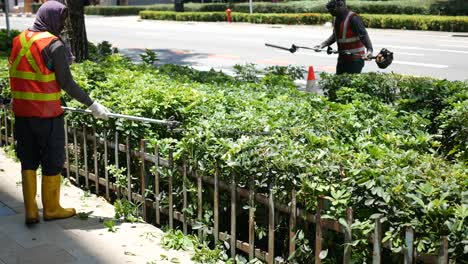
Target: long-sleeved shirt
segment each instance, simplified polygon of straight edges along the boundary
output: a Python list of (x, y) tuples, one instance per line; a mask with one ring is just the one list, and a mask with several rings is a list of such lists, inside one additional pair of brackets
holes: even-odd
[(88, 107), (93, 103), (93, 101), (86, 92), (84, 92), (78, 84), (74, 80), (72, 76), (66, 54), (67, 49), (65, 45), (61, 39), (57, 39), (44, 48), (42, 52), (42, 56), (46, 65), (48, 69), (55, 72), (56, 77), (59, 87), (67, 92), (70, 96)]

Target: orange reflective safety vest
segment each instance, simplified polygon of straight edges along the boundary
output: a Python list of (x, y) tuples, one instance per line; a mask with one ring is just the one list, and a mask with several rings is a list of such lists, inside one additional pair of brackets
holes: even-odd
[(353, 31), (350, 26), (352, 17), (358, 15), (353, 12), (351, 10), (343, 21), (341, 21), (339, 31), (337, 33), (336, 38), (339, 52), (348, 53), (353, 54), (351, 55), (340, 54), (340, 57), (347, 59), (357, 59), (361, 58), (365, 53), (365, 46), (361, 41), (358, 34)]
[(60, 102), (61, 94), (61, 90), (56, 80), (55, 73), (47, 68), (42, 55), (42, 50), (50, 44), (54, 40), (58, 38), (48, 32), (36, 32), (25, 30), (18, 36), (14, 38), (11, 54), (9, 59), (10, 65), (9, 71), (10, 75), (11, 94), (13, 99), (13, 111), (16, 116), (25, 117), (35, 117), (46, 118), (57, 117), (63, 113)]

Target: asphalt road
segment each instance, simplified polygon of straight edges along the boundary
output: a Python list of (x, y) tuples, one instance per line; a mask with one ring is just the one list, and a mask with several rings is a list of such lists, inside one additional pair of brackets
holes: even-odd
[[(293, 54), (282, 50), (266, 47), (266, 42), (289, 47), (293, 44), (304, 46), (314, 46), (328, 37), (332, 31), (331, 26), (305, 26), (263, 25), (240, 23), (226, 23), (182, 22), (141, 20), (137, 17), (112, 17), (86, 16), (87, 37), (93, 42), (109, 41), (124, 53), (139, 60), (139, 54), (148, 49), (156, 51), (162, 63), (175, 63), (192, 66), (201, 69), (211, 68), (229, 70), (236, 64), (254, 63), (260, 66), (283, 65), (313, 66), (316, 71), (335, 72), (336, 55), (329, 55), (308, 50), (300, 50)], [(375, 51), (385, 47), (394, 52), (394, 63), (388, 68), (382, 71), (372, 62), (367, 62), (364, 71), (380, 71), (422, 76), (428, 76), (453, 80), (468, 80), (468, 34), (444, 32), (368, 29)], [(33, 18), (12, 16), (10, 20), (12, 28), (21, 30), (32, 24)], [(0, 28), (5, 28), (5, 16), (0, 18)]]

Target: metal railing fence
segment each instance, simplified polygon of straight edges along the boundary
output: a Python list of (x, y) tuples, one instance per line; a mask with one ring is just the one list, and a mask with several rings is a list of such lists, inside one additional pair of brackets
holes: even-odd
[[(220, 181), (220, 169), (216, 169), (213, 175), (207, 175), (196, 169), (189, 170), (190, 161), (183, 159), (178, 165), (173, 160), (174, 150), (170, 147), (165, 158), (162, 155), (159, 145), (154, 145), (152, 153), (148, 153), (148, 139), (140, 139), (138, 148), (131, 147), (129, 135), (123, 140), (118, 139), (121, 135), (117, 130), (112, 133), (113, 140), (108, 139), (109, 133), (105, 129), (99, 136), (94, 127), (81, 126), (83, 127), (69, 126), (65, 117), (66, 145), (66, 158), (65, 169), (67, 178), (79, 185), (83, 181), (88, 190), (93, 182), (96, 195), (101, 193), (110, 201), (112, 194), (123, 195), (130, 201), (142, 204), (142, 213), (144, 220), (153, 220), (156, 225), (163, 225), (163, 215), (167, 217), (168, 227), (173, 229), (175, 225), (174, 220), (181, 224), (184, 235), (189, 232), (189, 226), (194, 227), (203, 222), (203, 199), (207, 197), (204, 186), (209, 186), (213, 191), (209, 201), (204, 202), (211, 204), (213, 209), (213, 225), (208, 227), (212, 231), (214, 242), (224, 241), (230, 245), (230, 256), (234, 258), (238, 250), (244, 252), (250, 259), (257, 258), (270, 263), (285, 263), (284, 259), (275, 257), (275, 238), (276, 234), (275, 225), (279, 214), (288, 217), (288, 255), (292, 255), (297, 249), (295, 237), (299, 221), (315, 224), (315, 236), (314, 256), (316, 264), (322, 263), (319, 253), (323, 250), (324, 234), (327, 230), (343, 234), (345, 245), (343, 249), (343, 263), (352, 263), (352, 229), (347, 228), (335, 220), (323, 219), (321, 215), (324, 209), (325, 200), (322, 196), (317, 198), (318, 209), (312, 213), (298, 207), (295, 187), (290, 191), (290, 203), (286, 204), (275, 201), (273, 193), (274, 185), (270, 184), (267, 193), (256, 192), (253, 174), (249, 178), (248, 186), (240, 187), (237, 182), (239, 175), (230, 170), (230, 182)], [(413, 228), (407, 227), (404, 234), (405, 244), (400, 253), (404, 255), (404, 263), (433, 263), (448, 264), (448, 238), (445, 236), (440, 238), (440, 248), (437, 256), (419, 253), (414, 247), (415, 235)], [(255, 228), (258, 215), (255, 209), (256, 205), (267, 207), (268, 242), (266, 248), (256, 246)], [(379, 217), (374, 223), (374, 232), (369, 238), (372, 243), (373, 253), (371, 258), (373, 264), (382, 263), (382, 253), (384, 248), (391, 248), (391, 242), (382, 243), (382, 225)], [(14, 119), (4, 107), (1, 114), (0, 146), (15, 144), (13, 131)], [(127, 186), (119, 188), (109, 175), (108, 166), (113, 165), (117, 168), (121, 167), (120, 160), (125, 155), (125, 162)], [(220, 231), (220, 193), (230, 198), (230, 203), (222, 206), (230, 207), (229, 228), (224, 231)], [(150, 122), (172, 128), (179, 124), (175, 121), (159, 120), (113, 114), (114, 118), (123, 118), (140, 122)], [(196, 216), (192, 216), (187, 213), (189, 195), (188, 184), (196, 186)], [(239, 223), (238, 212), (240, 199), (247, 199), (249, 207), (247, 223)], [(179, 211), (174, 204), (174, 193), (180, 186), (174, 187), (174, 179), (182, 183), (182, 207)], [(248, 225), (248, 242), (238, 239), (239, 225)], [(353, 208), (347, 208), (345, 218), (348, 226), (351, 227), (353, 220)], [(64, 108), (69, 112), (89, 114), (88, 111), (70, 108)], [(176, 173), (169, 173), (163, 177), (160, 172), (163, 168)], [(167, 198), (167, 206), (163, 205), (162, 194)], [(93, 168), (91, 172), (87, 161), (93, 161)], [(149, 163), (156, 169), (149, 172)], [(145, 195), (149, 191), (153, 193), (152, 198)], [(92, 150), (87, 145), (92, 141)], [(139, 164), (139, 173), (134, 167)], [(109, 150), (113, 148), (113, 156)], [(305, 234), (311, 238), (313, 234)], [(92, 157), (87, 156), (92, 151)], [(150, 187), (149, 181), (154, 182)], [(70, 155), (73, 154), (73, 163)], [(197, 235), (201, 236), (200, 229)], [(181, 179), (175, 178), (177, 174)], [(98, 147), (102, 152), (98, 153)]]

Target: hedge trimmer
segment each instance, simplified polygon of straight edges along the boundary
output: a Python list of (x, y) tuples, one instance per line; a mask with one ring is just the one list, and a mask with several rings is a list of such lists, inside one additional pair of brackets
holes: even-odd
[[(303, 49), (312, 50), (316, 52), (325, 52), (330, 55), (333, 54), (354, 55), (358, 55), (353, 53), (345, 52), (341, 52), (337, 50), (333, 50), (329, 45), (326, 49), (320, 49), (302, 46), (298, 46), (294, 44), (289, 48), (276, 45), (267, 43), (265, 43), (265, 46), (276, 48), (289, 51), (294, 54), (298, 49)], [(393, 59), (393, 52), (392, 52), (385, 48), (383, 48), (376, 56), (372, 56), (364, 59), (367, 60), (375, 60), (378, 67), (384, 69), (386, 68), (392, 63)]]

